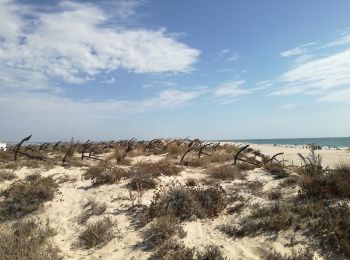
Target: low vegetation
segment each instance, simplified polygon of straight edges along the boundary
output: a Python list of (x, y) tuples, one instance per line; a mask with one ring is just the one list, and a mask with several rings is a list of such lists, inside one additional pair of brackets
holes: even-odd
[(211, 186), (206, 188), (202, 187), (195, 187), (183, 186), (173, 183), (167, 187), (163, 187), (156, 192), (154, 198), (149, 207), (149, 213), (151, 217), (156, 217), (167, 216), (177, 218), (181, 220), (190, 219), (193, 217), (202, 218), (209, 218), (217, 216), (221, 211), (225, 209), (228, 203), (226, 191), (220, 186)]
[(108, 217), (106, 217), (93, 223), (87, 225), (86, 229), (79, 235), (78, 241), (78, 245), (83, 248), (85, 249), (89, 249), (95, 247), (101, 247), (110, 241), (115, 237), (114, 233), (114, 229), (117, 224), (112, 219)]
[(0, 259), (6, 260), (21, 259), (50, 260), (54, 260), (61, 259), (58, 249), (49, 242), (49, 238), (54, 235), (55, 235), (55, 231), (51, 228), (49, 226), (48, 222), (45, 224), (37, 220), (32, 219), (24, 221), (20, 221), (14, 224), (9, 230), (0, 232)]
[(4, 221), (4, 220), (22, 217), (38, 209), (42, 203), (53, 199), (55, 190), (56, 190), (58, 185), (55, 182), (51, 177), (43, 177), (39, 176), (30, 181), (23, 180), (15, 182), (9, 186), (6, 190), (2, 191), (0, 195), (4, 198), (0, 203), (0, 220)]
[(265, 260), (312, 260), (314, 255), (314, 254), (311, 250), (307, 248), (308, 249), (302, 250), (294, 251), (290, 254), (283, 254), (276, 251), (277, 250), (270, 249), (262, 255), (262, 259)]
[(177, 166), (169, 160), (165, 159), (164, 159), (157, 162), (142, 162), (138, 164), (134, 167), (134, 170), (135, 174), (142, 173), (140, 174), (145, 173), (149, 174), (154, 177), (158, 177), (162, 175), (167, 176), (175, 176), (179, 174), (181, 170), (181, 168)]
[(286, 169), (284, 165), (280, 163), (272, 162), (264, 165), (264, 169), (276, 179), (280, 179), (288, 177), (290, 174)]
[(114, 184), (118, 183), (121, 179), (121, 178), (126, 176), (127, 172), (123, 169), (118, 167), (114, 167), (110, 165), (107, 163), (101, 163), (95, 166), (92, 166), (86, 170), (87, 171), (83, 174), (83, 178), (87, 180), (92, 180), (92, 184), (93, 186), (97, 186), (105, 184)]
[(206, 172), (210, 177), (217, 179), (224, 180), (228, 180), (243, 179), (246, 177), (245, 176), (242, 172), (242, 171), (239, 167), (231, 165), (219, 165), (221, 166), (209, 168)]
[(173, 239), (170, 239), (166, 241), (148, 258), (151, 260), (165, 260), (163, 259), (170, 260), (180, 260), (185, 259), (190, 260), (194, 259), (195, 252), (193, 248), (186, 248), (184, 244)]
[(200, 260), (224, 260), (226, 259), (223, 255), (219, 247), (214, 245), (210, 245), (205, 248), (204, 252), (201, 252), (197, 253), (197, 259)]
[(150, 223), (148, 228), (145, 231), (143, 235), (144, 241), (144, 243), (148, 246), (146, 247), (154, 248), (162, 244), (169, 239), (174, 238), (174, 237), (181, 238), (185, 237), (186, 234), (181, 225), (182, 224), (179, 224), (177, 220), (170, 217), (164, 216), (166, 217), (161, 217), (156, 219), (152, 222)]
[(12, 180), (18, 177), (16, 175), (13, 171), (9, 170), (1, 170), (0, 168), (0, 182)]
[(92, 216), (97, 216), (102, 214), (106, 211), (107, 207), (105, 203), (99, 203), (94, 200), (95, 199), (90, 199), (86, 204), (84, 207), (84, 209), (83, 213), (79, 216), (78, 221), (80, 223), (84, 223)]

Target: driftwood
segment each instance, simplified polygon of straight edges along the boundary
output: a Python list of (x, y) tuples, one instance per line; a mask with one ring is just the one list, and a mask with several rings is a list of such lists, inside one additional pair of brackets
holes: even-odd
[(17, 155), (22, 144), (27, 141), (31, 139), (32, 135), (29, 136), (21, 140), (22, 141), (15, 146), (14, 155), (14, 161), (18, 160), (17, 159)]

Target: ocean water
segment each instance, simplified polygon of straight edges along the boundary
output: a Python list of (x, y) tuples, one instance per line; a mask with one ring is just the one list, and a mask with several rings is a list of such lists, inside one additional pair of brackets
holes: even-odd
[(302, 145), (313, 144), (318, 145), (324, 147), (326, 146), (331, 147), (350, 147), (350, 137), (333, 137), (331, 138), (298, 138), (276, 139), (252, 139), (230, 140), (222, 140), (220, 141), (224, 141), (247, 142), (257, 144), (266, 144), (287, 145)]

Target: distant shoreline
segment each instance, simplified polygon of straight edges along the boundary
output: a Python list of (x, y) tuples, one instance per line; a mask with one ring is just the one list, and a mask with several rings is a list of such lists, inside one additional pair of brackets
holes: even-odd
[(216, 140), (214, 141), (221, 142), (246, 143), (268, 145), (284, 146), (297, 147), (301, 147), (313, 144), (319, 146), (323, 148), (332, 148), (336, 149), (339, 148), (341, 149), (350, 147), (350, 137), (333, 137), (329, 138), (288, 138), (280, 139), (282, 138), (276, 139), (243, 139), (221, 140)]

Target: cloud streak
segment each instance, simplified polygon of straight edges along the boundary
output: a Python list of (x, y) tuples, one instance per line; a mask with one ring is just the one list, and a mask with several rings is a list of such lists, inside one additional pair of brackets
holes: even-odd
[[(157, 73), (170, 72), (174, 73), (190, 71), (192, 65), (201, 53), (197, 50), (189, 47), (166, 33), (165, 29), (156, 30), (144, 29), (130, 29), (124, 27), (117, 22), (111, 26), (108, 14), (96, 5), (89, 3), (80, 3), (68, 1), (63, 1), (56, 5), (55, 10), (45, 11), (37, 9), (31, 6), (20, 5), (14, 1), (0, 0), (0, 67), (7, 70), (20, 70), (28, 74), (41, 74), (38, 84), (32, 85), (48, 86), (43, 83), (44, 79), (57, 80), (62, 80), (69, 83), (80, 84), (93, 79), (97, 75), (104, 71), (114, 71), (123, 69), (137, 73)], [(3, 84), (8, 83), (4, 86), (12, 87), (10, 80), (5, 79), (5, 75), (0, 75)], [(20, 80), (17, 85), (21, 86)]]

